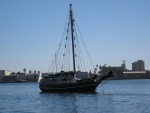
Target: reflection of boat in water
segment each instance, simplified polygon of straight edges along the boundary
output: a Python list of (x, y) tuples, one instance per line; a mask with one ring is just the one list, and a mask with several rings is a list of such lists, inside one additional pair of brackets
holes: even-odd
[[(95, 91), (96, 87), (104, 80), (110, 77), (112, 77), (112, 71), (111, 71), (105, 76), (97, 76), (97, 74), (89, 72), (90, 73), (86, 72), (76, 71), (76, 60), (77, 54), (75, 53), (76, 49), (75, 40), (79, 41), (75, 38), (77, 38), (77, 34), (75, 32), (75, 28), (73, 15), (72, 8), (72, 4), (70, 4), (69, 19), (67, 31), (67, 35), (65, 38), (65, 40), (68, 42), (64, 46), (65, 50), (66, 48), (65, 52), (69, 52), (69, 54), (65, 53), (67, 54), (62, 54), (63, 59), (68, 55), (70, 56), (70, 50), (70, 45), (72, 45), (72, 56), (73, 64), (72, 62), (73, 67), (73, 71), (61, 71), (66, 69), (65, 68), (64, 63), (68, 62), (66, 64), (70, 70), (70, 62), (68, 57), (63, 60), (64, 61), (62, 64), (60, 72), (57, 72), (57, 63), (55, 63), (56, 71), (56, 73), (46, 74), (48, 75), (42, 75), (42, 77), (39, 84), (39, 87), (42, 92), (60, 91), (75, 91), (73, 92), (80, 91)], [(71, 39), (67, 38), (69, 37), (68, 32), (70, 31), (71, 33)], [(57, 58), (56, 53), (55, 55), (55, 61)], [(69, 41), (68, 40), (70, 40), (71, 44), (69, 44), (68, 43)], [(68, 49), (67, 47), (67, 44), (69, 45)], [(58, 53), (57, 54), (58, 56)], [(79, 69), (79, 66), (78, 67)]]

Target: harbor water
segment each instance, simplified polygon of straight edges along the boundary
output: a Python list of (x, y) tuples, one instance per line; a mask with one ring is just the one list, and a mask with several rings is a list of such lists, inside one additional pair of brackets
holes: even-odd
[(150, 113), (150, 80), (117, 80), (105, 81), (97, 87), (96, 92), (92, 93), (43, 93), (39, 90), (38, 86), (39, 87), (38, 83), (1, 83), (0, 86), (0, 113)]

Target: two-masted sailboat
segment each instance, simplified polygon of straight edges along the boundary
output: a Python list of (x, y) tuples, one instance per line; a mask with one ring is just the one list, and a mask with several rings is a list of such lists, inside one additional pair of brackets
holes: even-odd
[[(76, 46), (74, 40), (75, 42), (75, 36), (76, 36), (74, 28), (74, 20), (72, 8), (72, 4), (70, 4), (69, 19), (67, 33), (69, 32), (69, 28), (71, 33), (70, 35), (71, 39), (72, 57), (72, 63), (73, 67), (72, 70), (74, 71), (64, 71), (62, 67), (60, 72), (50, 73), (47, 75), (42, 75), (42, 77), (40, 81), (39, 82), (39, 87), (42, 92), (63, 91), (62, 92), (68, 91), (79, 92), (88, 92), (95, 91), (96, 87), (104, 80), (108, 78), (112, 77), (112, 71), (110, 71), (107, 75), (103, 76), (99, 76), (95, 73), (88, 72), (76, 71), (76, 55), (75, 50)], [(57, 68), (59, 68), (56, 65), (54, 66)], [(62, 55), (65, 56), (65, 54)], [(66, 39), (67, 41), (67, 36)], [(70, 69), (70, 64), (69, 67)], [(65, 46), (66, 48), (66, 45)]]

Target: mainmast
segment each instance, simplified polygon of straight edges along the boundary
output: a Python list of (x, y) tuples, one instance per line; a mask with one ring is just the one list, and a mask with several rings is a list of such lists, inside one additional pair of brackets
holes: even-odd
[(73, 71), (76, 72), (75, 65), (75, 59), (74, 46), (74, 37), (73, 33), (74, 31), (73, 26), (74, 22), (72, 10), (72, 4), (70, 4), (70, 20), (71, 26), (71, 30), (72, 44), (72, 49), (73, 63)]

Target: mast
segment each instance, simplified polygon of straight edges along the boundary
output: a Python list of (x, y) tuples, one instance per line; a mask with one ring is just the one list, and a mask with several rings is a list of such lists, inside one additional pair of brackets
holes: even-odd
[(70, 20), (71, 26), (71, 30), (72, 44), (72, 49), (73, 63), (73, 71), (76, 72), (75, 65), (75, 60), (74, 47), (74, 38), (73, 31), (74, 33), (73, 24), (74, 21), (73, 17), (72, 8), (72, 4), (70, 4)]

